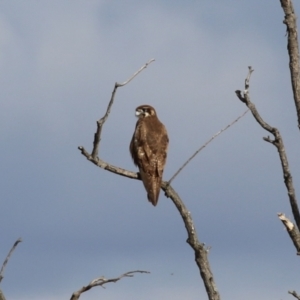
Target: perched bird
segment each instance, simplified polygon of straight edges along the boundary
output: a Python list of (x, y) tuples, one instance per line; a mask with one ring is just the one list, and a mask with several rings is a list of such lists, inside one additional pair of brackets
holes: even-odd
[(155, 109), (149, 105), (142, 105), (137, 107), (135, 113), (138, 118), (133, 136), (130, 145), (130, 152), (135, 165), (138, 166), (142, 181), (147, 192), (148, 200), (155, 206), (157, 205), (162, 179), (164, 168), (166, 161), (169, 140), (165, 126), (159, 121)]

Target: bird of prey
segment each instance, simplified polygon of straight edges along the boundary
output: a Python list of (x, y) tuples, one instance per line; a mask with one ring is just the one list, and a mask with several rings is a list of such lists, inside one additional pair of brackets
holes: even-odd
[(166, 161), (169, 140), (165, 126), (159, 121), (155, 109), (149, 105), (141, 105), (136, 108), (135, 113), (138, 118), (133, 136), (130, 145), (130, 152), (135, 165), (139, 167), (139, 172), (145, 188), (147, 192), (148, 200), (155, 206), (157, 205), (162, 179), (164, 168)]

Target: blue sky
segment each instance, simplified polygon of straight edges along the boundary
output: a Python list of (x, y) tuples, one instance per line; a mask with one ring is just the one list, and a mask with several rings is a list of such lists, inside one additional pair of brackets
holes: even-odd
[[(250, 91), (251, 98), (266, 121), (280, 129), (284, 139), (296, 190), (300, 191), (299, 150), (299, 134), (291, 89), (283, 14), (279, 1), (155, 1), (55, 1), (5, 1), (1, 2), (0, 18), (1, 146), (1, 236), (0, 259), (4, 260), (9, 249), (19, 236), (23, 239), (8, 264), (1, 287), (8, 300), (68, 299), (74, 291), (99, 276), (115, 277), (125, 272), (138, 269), (150, 271), (149, 275), (138, 274), (134, 277), (87, 292), (82, 299), (205, 299), (206, 295), (192, 251), (186, 243), (186, 233), (181, 219), (172, 202), (161, 193), (157, 208), (149, 204), (141, 182), (117, 176), (97, 168), (83, 157), (76, 147), (83, 145), (90, 152), (97, 119), (103, 116), (115, 82), (123, 82), (152, 57), (157, 60), (128, 85), (118, 90), (111, 114), (104, 127), (99, 155), (103, 160), (129, 170), (136, 170), (131, 160), (128, 148), (135, 124), (134, 110), (139, 104), (152, 104), (169, 131), (170, 147), (164, 178), (169, 179), (185, 160), (210, 137), (245, 111), (245, 107), (236, 97), (234, 91), (243, 88), (248, 65), (254, 68)], [(281, 211), (291, 218), (290, 209), (276, 149), (261, 139), (266, 134), (248, 113), (244, 118), (205, 148), (174, 180), (173, 185), (192, 214), (200, 240), (211, 247), (209, 259), (222, 299), (292, 299), (286, 291), (299, 289), (299, 261), (294, 248), (276, 214)], [(295, 2), (295, 8), (300, 15), (300, 4)]]

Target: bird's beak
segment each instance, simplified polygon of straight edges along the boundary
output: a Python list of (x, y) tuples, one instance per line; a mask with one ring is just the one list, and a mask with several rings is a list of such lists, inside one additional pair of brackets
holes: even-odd
[(136, 111), (135, 114), (137, 117), (140, 116), (141, 112), (140, 111)]

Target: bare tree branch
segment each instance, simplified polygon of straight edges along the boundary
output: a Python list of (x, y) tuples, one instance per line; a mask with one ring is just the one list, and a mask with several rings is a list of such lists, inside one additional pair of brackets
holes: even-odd
[(113, 104), (115, 95), (118, 88), (124, 86), (132, 80), (143, 70), (151, 63), (156, 60), (152, 59), (151, 59), (137, 71), (127, 80), (125, 82), (121, 83), (116, 82), (113, 90), (112, 95), (105, 114), (101, 119), (97, 121), (97, 130), (94, 136), (93, 149), (91, 154), (94, 160), (96, 160), (98, 156), (99, 149), (99, 145), (101, 138), (101, 136), (102, 128), (110, 113), (112, 105)]
[(114, 283), (125, 277), (131, 277), (135, 276), (132, 274), (137, 273), (145, 273), (149, 274), (151, 272), (145, 271), (138, 270), (134, 271), (131, 271), (123, 274), (116, 278), (108, 279), (102, 276), (91, 281), (87, 286), (83, 286), (81, 289), (76, 292), (73, 293), (70, 299), (71, 300), (77, 300), (80, 298), (81, 294), (93, 288), (94, 287), (99, 286), (104, 287), (103, 285), (111, 282), (115, 282)]
[[(181, 216), (186, 228), (188, 235), (187, 243), (191, 246), (194, 251), (195, 255), (195, 260), (200, 271), (200, 274), (202, 278), (207, 292), (210, 300), (219, 300), (220, 296), (216, 287), (213, 276), (209, 263), (208, 258), (208, 250), (198, 239), (197, 235), (190, 212), (187, 209), (177, 193), (168, 182), (164, 181), (161, 187), (167, 197), (171, 199), (177, 208)], [(99, 167), (118, 175), (120, 175), (132, 179), (140, 179), (139, 173), (135, 173), (111, 165), (101, 160), (102, 159), (94, 160), (92, 157), (83, 147), (79, 147), (79, 149), (84, 156), (90, 161)]]
[(300, 296), (294, 291), (288, 291), (288, 293), (292, 295), (299, 300), (300, 300)]
[(297, 255), (300, 255), (300, 233), (298, 229), (284, 214), (280, 213), (278, 213), (278, 218), (280, 219), (287, 230), (288, 233), (297, 251)]
[(2, 291), (0, 289), (0, 300), (6, 300), (6, 299)]
[(14, 244), (8, 254), (4, 262), (0, 271), (0, 284), (1, 282), (4, 277), (4, 271), (9, 259), (11, 256), (13, 252), (19, 243), (23, 241), (22, 240), (20, 237)]
[[(204, 244), (200, 243), (198, 239), (191, 215), (178, 195), (168, 182), (162, 182), (161, 188), (165, 191), (165, 195), (173, 201), (179, 212), (182, 218), (186, 228), (188, 235), (187, 243), (193, 248), (195, 255), (195, 260), (198, 267), (206, 289), (209, 299), (210, 300), (220, 300), (220, 296), (215, 283), (208, 259), (208, 252), (209, 248), (206, 248)], [(118, 167), (109, 164), (100, 159), (97, 155), (89, 154), (84, 148), (83, 146), (77, 147), (85, 157), (90, 161), (99, 167), (113, 173), (133, 179), (141, 179), (139, 173), (134, 173)], [(95, 135), (94, 148), (100, 143), (100, 138), (95, 139), (97, 134), (98, 136), (99, 126)], [(114, 93), (110, 101), (108, 110), (108, 112), (112, 104)], [(106, 113), (105, 117), (107, 118), (109, 113)], [(73, 300), (79, 298), (70, 298)], [(128, 83), (128, 81), (124, 83)]]
[[(272, 127), (263, 120), (256, 109), (255, 105), (251, 102), (248, 89), (249, 87), (249, 82), (248, 85), (245, 85), (245, 90), (243, 93), (239, 90), (236, 91), (236, 94), (241, 101), (246, 104), (249, 109), (256, 120), (260, 125), (263, 128), (269, 132), (275, 137), (272, 140), (269, 136), (262, 138), (266, 141), (272, 144), (277, 148), (281, 162), (284, 180), (287, 190), (293, 215), (298, 228), (300, 228), (300, 215), (298, 206), (294, 187), (291, 173), (289, 167), (288, 161), (284, 145), (281, 135), (278, 129), (274, 127)], [(248, 76), (254, 71), (250, 66)]]
[(195, 255), (195, 260), (198, 267), (200, 271), (200, 274), (204, 283), (209, 300), (219, 300), (220, 296), (215, 283), (208, 259), (209, 248), (206, 248), (204, 244), (199, 242), (197, 235), (195, 227), (190, 213), (179, 196), (176, 192), (167, 181), (162, 183), (162, 188), (165, 192), (166, 197), (171, 198), (171, 199), (180, 213), (188, 234), (188, 238), (186, 242), (191, 246), (194, 251)]
[(82, 152), (80, 153), (86, 157), (86, 158), (97, 166), (103, 169), (119, 175), (133, 179), (140, 179), (139, 173), (132, 172), (112, 165), (106, 162), (99, 158), (93, 158), (92, 155), (87, 152), (84, 147), (81, 146), (77, 148)]
[(285, 18), (283, 22), (287, 27), (288, 43), (287, 47), (289, 56), (289, 64), (294, 100), (296, 108), (298, 120), (298, 127), (300, 130), (300, 78), (299, 55), (298, 37), (297, 30), (297, 17), (294, 10), (292, 0), (280, 0), (283, 10), (285, 14)]
[(168, 182), (170, 184), (175, 178), (185, 167), (194, 157), (219, 135), (237, 122), (250, 110), (248, 108), (244, 113), (237, 118), (225, 127), (219, 131), (214, 135), (203, 145), (185, 162), (171, 178)]

